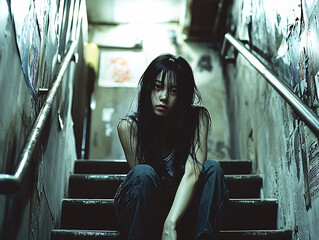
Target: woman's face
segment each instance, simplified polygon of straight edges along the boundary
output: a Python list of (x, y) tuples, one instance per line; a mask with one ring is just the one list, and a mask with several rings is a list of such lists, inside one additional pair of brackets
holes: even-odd
[(155, 80), (153, 89), (151, 95), (151, 99), (153, 110), (156, 116), (165, 117), (171, 115), (174, 111), (176, 107), (177, 103), (177, 88), (175, 79), (173, 79), (173, 75), (169, 73), (166, 74), (165, 79), (161, 78), (163, 73), (159, 73)]

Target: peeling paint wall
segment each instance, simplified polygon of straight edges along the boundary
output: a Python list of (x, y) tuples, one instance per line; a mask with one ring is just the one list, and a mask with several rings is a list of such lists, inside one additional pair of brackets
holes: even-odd
[[(34, 31), (39, 33), (41, 44), (40, 59), (38, 63), (33, 62), (34, 49), (21, 44), (29, 56), (30, 66), (38, 66), (38, 75), (37, 82), (33, 87), (37, 95), (32, 95), (22, 68), (23, 57), (17, 42), (17, 36), (22, 34), (15, 29), (16, 16), (20, 15), (14, 10), (16, 1), (0, 0), (0, 87), (1, 91), (0, 98), (0, 173), (14, 174), (18, 164), (18, 158), (28, 134), (45, 99), (45, 95), (38, 94), (38, 88), (48, 88), (52, 82), (59, 66), (58, 57), (59, 53), (63, 57), (68, 48), (69, 40), (74, 39), (80, 40), (78, 47), (80, 61), (83, 61), (83, 41), (87, 39), (87, 31), (86, 14), (86, 4), (84, 0), (74, 0), (70, 1), (54, 0), (23, 1), (24, 5), (33, 6), (24, 10), (22, 5), (18, 7), (28, 15), (34, 7), (37, 14), (37, 24), (31, 24), (31, 28), (25, 28), (24, 33), (27, 37), (30, 32)], [(75, 73), (80, 76), (84, 69), (71, 62), (64, 75), (63, 81), (52, 107), (51, 113), (42, 135), (40, 144), (36, 147), (31, 168), (23, 182), (21, 188), (17, 193), (9, 195), (0, 194), (0, 240), (50, 239), (51, 228), (59, 226), (62, 199), (67, 191), (69, 174), (73, 171), (73, 165), (76, 158), (75, 139), (71, 111), (73, 94), (73, 87), (79, 80), (74, 78)]]
[[(252, 159), (255, 172), (262, 174), (264, 178), (263, 195), (267, 198), (277, 198), (279, 202), (278, 229), (293, 229), (293, 239), (319, 239), (319, 198), (317, 192), (319, 180), (319, 171), (315, 169), (319, 162), (318, 157), (318, 140), (305, 124), (299, 119), (291, 108), (283, 99), (240, 54), (236, 58), (235, 64), (225, 64), (225, 72), (227, 76), (228, 102), (228, 107), (232, 145), (232, 158)], [(261, 0), (257, 1), (249, 0), (235, 0), (229, 12), (229, 28), (236, 38), (247, 42), (246, 46), (252, 50), (260, 59), (267, 66), (289, 86), (318, 115), (318, 93), (316, 76), (319, 70), (318, 61), (319, 51), (318, 47), (319, 33), (318, 17), (319, 9), (319, 3), (315, 0), (289, 0), (279, 1)]]

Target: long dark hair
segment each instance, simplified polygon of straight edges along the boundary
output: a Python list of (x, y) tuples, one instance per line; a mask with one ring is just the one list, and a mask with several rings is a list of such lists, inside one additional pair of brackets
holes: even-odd
[(200, 105), (201, 101), (201, 96), (195, 83), (193, 72), (189, 64), (183, 57), (170, 54), (162, 54), (154, 59), (147, 68), (141, 78), (139, 84), (139, 90), (137, 111), (134, 114), (127, 116), (136, 123), (136, 135), (137, 137), (136, 156), (139, 163), (146, 163), (152, 166), (157, 170), (161, 170), (161, 164), (162, 160), (158, 150), (158, 146), (156, 140), (156, 117), (153, 111), (151, 100), (151, 94), (154, 88), (154, 83), (157, 76), (162, 73), (163, 81), (168, 73), (176, 83), (177, 89), (177, 109), (170, 123), (172, 125), (176, 135), (174, 159), (173, 168), (174, 166), (174, 173), (178, 176), (182, 176), (184, 171), (184, 166), (189, 154), (195, 163), (199, 163), (196, 157), (195, 150), (196, 143), (199, 143), (199, 109), (203, 109), (210, 120), (209, 115), (206, 109), (202, 107), (195, 107)]

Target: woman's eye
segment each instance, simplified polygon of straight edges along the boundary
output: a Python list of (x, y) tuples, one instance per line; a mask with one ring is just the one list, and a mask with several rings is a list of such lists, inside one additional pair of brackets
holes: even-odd
[(159, 84), (155, 84), (154, 86), (154, 90), (155, 89), (157, 90), (161, 88), (161, 85)]
[(176, 88), (175, 88), (171, 90), (172, 94), (176, 95), (178, 91), (177, 90)]

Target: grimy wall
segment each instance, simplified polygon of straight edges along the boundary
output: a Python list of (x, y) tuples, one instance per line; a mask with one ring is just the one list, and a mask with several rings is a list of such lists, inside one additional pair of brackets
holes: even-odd
[[(226, 64), (224, 69), (227, 76), (228, 104), (231, 131), (230, 136), (233, 148), (231, 154), (233, 158), (252, 159), (255, 172), (262, 174), (264, 178), (263, 194), (265, 198), (277, 198), (279, 203), (278, 228), (293, 230), (293, 239), (319, 239), (319, 203), (318, 194), (319, 180), (318, 139), (298, 117), (292, 109), (283, 99), (242, 56), (238, 54), (234, 64), (230, 63)], [(319, 24), (318, 20), (319, 6), (318, 1), (302, 0), (288, 0), (278, 1), (262, 0), (258, 1), (248, 0), (235, 0), (230, 8), (228, 25), (230, 30), (238, 39), (247, 41), (247, 46), (278, 76), (318, 115), (319, 69), (318, 62), (319, 50), (318, 46), (319, 34)]]
[(73, 169), (73, 164), (76, 157), (76, 151), (73, 125), (76, 124), (71, 115), (72, 99), (77, 93), (72, 91), (79, 80), (73, 75), (84, 76), (83, 59), (83, 39), (87, 38), (86, 7), (85, 1), (75, 0), (68, 1), (60, 0), (43, 0), (39, 1), (27, 0), (22, 1), (12, 0), (0, 0), (0, 103), (0, 173), (14, 174), (18, 165), (18, 157), (22, 149), (23, 145), (44, 100), (46, 96), (39, 93), (38, 88), (48, 88), (52, 82), (59, 66), (59, 55), (63, 58), (69, 46), (69, 41), (73, 39), (79, 40), (78, 49), (80, 62), (76, 64), (72, 62), (66, 71), (42, 137), (33, 156), (33, 164), (19, 191), (11, 195), (0, 194), (0, 240), (50, 239), (50, 230), (59, 225), (61, 205), (61, 200), (67, 191), (69, 174)]

